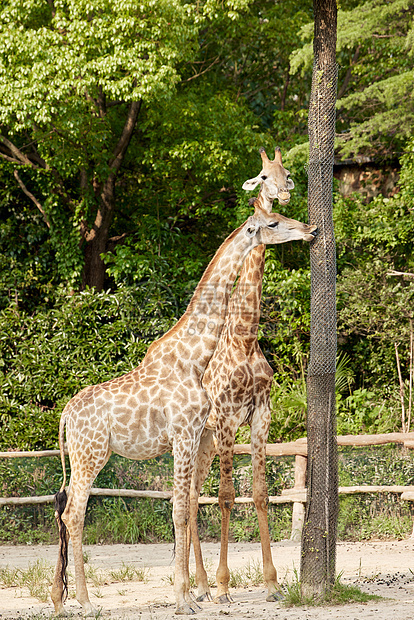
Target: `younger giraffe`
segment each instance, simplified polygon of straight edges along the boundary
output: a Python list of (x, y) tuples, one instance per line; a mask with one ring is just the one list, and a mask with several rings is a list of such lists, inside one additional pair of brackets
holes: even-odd
[[(176, 549), (174, 592), (176, 600), (176, 614), (192, 614), (198, 606), (191, 600), (187, 550), (187, 527), (189, 518), (190, 482), (200, 437), (210, 409), (210, 402), (200, 380), (215, 349), (224, 321), (231, 289), (239, 269), (247, 255), (253, 248), (263, 243), (277, 244), (296, 239), (311, 240), (316, 227), (301, 223), (276, 214), (269, 214), (257, 207), (254, 214), (225, 240), (208, 266), (197, 287), (186, 311), (174, 327), (150, 346), (144, 359), (137, 368), (123, 376), (82, 390), (65, 406), (60, 423), (59, 438), (64, 479), (56, 500), (60, 539), (58, 560), (51, 594), (57, 615), (64, 612), (63, 602), (66, 589), (67, 543), (71, 536), (75, 567), (76, 595), (86, 614), (93, 615), (94, 609), (90, 602), (86, 585), (82, 551), (82, 536), (86, 506), (93, 481), (113, 452), (135, 460), (152, 458), (173, 449), (174, 457), (174, 488), (173, 515)], [(65, 490), (64, 435), (65, 425), (71, 469), (71, 478), (68, 497)]]
[[(219, 503), (222, 515), (220, 560), (216, 575), (217, 591), (215, 602), (232, 602), (229, 592), (228, 541), (230, 513), (234, 504), (235, 494), (232, 477), (234, 442), (237, 428), (248, 423), (251, 428), (252, 462), (253, 468), (253, 497), (258, 517), (262, 550), (264, 578), (268, 588), (267, 601), (275, 601), (280, 597), (276, 571), (272, 561), (267, 515), (267, 488), (265, 478), (265, 460), (266, 446), (271, 416), (269, 398), (273, 372), (261, 350), (257, 340), (257, 333), (260, 316), (260, 305), (265, 258), (265, 246), (261, 245), (252, 250), (243, 263), (236, 288), (230, 300), (226, 320), (217, 347), (204, 375), (202, 383), (212, 402), (212, 408), (202, 435), (192, 480), (190, 512), (191, 530), (195, 556), (198, 592), (197, 601), (212, 600), (203, 563), (197, 528), (198, 497), (216, 451), (220, 458), (220, 474)], [(280, 149), (276, 148), (274, 161), (269, 160), (264, 149), (260, 150), (263, 166), (258, 176), (245, 182), (242, 189), (250, 190), (260, 183), (260, 192), (252, 204), (271, 214), (274, 199), (278, 199), (280, 204), (287, 204), (290, 199), (290, 191), (294, 186), (287, 170), (283, 167)]]

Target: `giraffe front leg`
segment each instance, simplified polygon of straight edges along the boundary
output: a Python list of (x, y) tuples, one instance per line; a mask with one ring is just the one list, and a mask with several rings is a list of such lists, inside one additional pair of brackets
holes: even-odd
[(223, 442), (218, 437), (218, 449), (220, 456), (220, 473), (219, 504), (222, 516), (221, 525), (221, 535), (220, 556), (219, 565), (216, 574), (217, 592), (213, 602), (220, 603), (224, 603), (233, 602), (229, 592), (230, 572), (228, 566), (228, 544), (230, 517), (231, 511), (233, 507), (235, 498), (235, 491), (232, 478), (233, 462), (233, 455), (234, 435), (231, 439), (231, 447), (227, 445), (231, 438), (227, 438), (226, 448), (223, 447)]
[(173, 518), (175, 533), (175, 569), (174, 588), (176, 603), (176, 609), (175, 613), (181, 615), (190, 615), (195, 613), (199, 607), (192, 599), (190, 593), (190, 584), (188, 558), (188, 543), (190, 491), (191, 463), (191, 455), (189, 451), (184, 450), (182, 445), (178, 442), (174, 446), (174, 485)]
[(253, 420), (251, 436), (253, 476), (253, 498), (257, 512), (262, 552), (263, 566), (263, 576), (268, 589), (267, 602), (275, 602), (281, 600), (283, 596), (282, 592), (277, 580), (277, 573), (272, 560), (268, 520), (268, 495), (265, 474), (266, 445), (268, 432), (268, 426), (265, 422), (268, 416), (264, 414), (260, 416), (257, 410), (257, 420)]
[(214, 436), (213, 431), (209, 429), (204, 429), (201, 439), (192, 477), (190, 492), (190, 516), (191, 536), (193, 545), (196, 569), (197, 596), (196, 600), (200, 602), (213, 600), (211, 595), (207, 573), (204, 566), (197, 525), (198, 501), (202, 485), (206, 477), (216, 452)]

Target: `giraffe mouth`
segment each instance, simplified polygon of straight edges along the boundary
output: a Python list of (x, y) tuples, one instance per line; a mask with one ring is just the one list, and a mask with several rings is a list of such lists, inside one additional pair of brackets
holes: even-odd
[(315, 226), (313, 230), (312, 230), (306, 235), (305, 236), (305, 240), (310, 242), (311, 241), (312, 241), (317, 237), (318, 233), (318, 228)]
[(283, 205), (287, 204), (290, 200), (290, 193), (286, 191), (281, 191), (280, 193), (279, 191), (278, 198), (279, 204)]

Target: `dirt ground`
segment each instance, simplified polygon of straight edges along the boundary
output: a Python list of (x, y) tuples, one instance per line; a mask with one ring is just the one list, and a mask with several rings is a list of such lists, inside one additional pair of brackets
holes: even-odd
[[(251, 587), (232, 590), (234, 602), (229, 604), (200, 603), (201, 608), (195, 617), (198, 620), (210, 620), (226, 617), (236, 620), (250, 618), (288, 620), (354, 620), (374, 618), (378, 620), (414, 620), (414, 540), (390, 542), (337, 543), (337, 571), (342, 573), (342, 582), (357, 585), (364, 591), (384, 597), (381, 601), (342, 606), (287, 608), (281, 603), (266, 603), (265, 587)], [(154, 620), (175, 620), (173, 587), (171, 580), (174, 568), (172, 544), (149, 545), (85, 546), (89, 564), (106, 572), (126, 566), (146, 567), (147, 582), (130, 581), (89, 588), (91, 601), (100, 612), (99, 618)], [(27, 589), (23, 588), (0, 588), (0, 619), (30, 618), (42, 614), (45, 618), (53, 615), (52, 602), (42, 603), (30, 596)], [(52, 567), (55, 563), (58, 548), (51, 546), (0, 546), (0, 568), (27, 568), (41, 558)], [(294, 570), (299, 568), (300, 544), (289, 541), (272, 544), (272, 551), (280, 582), (287, 583), (294, 577)], [(261, 563), (260, 544), (230, 544), (229, 563), (231, 570), (238, 570)], [(203, 547), (208, 572), (214, 575), (218, 563), (219, 544), (207, 542)], [(73, 586), (65, 608), (75, 617), (81, 616), (81, 608), (73, 597)], [(71, 554), (69, 570), (73, 569)], [(194, 572), (192, 561), (189, 569)]]

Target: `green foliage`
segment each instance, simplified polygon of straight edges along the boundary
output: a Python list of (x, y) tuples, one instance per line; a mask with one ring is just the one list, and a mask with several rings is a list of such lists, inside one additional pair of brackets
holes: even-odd
[(279, 372), (293, 372), (293, 363), (297, 367), (298, 357), (307, 355), (309, 350), (310, 308), (310, 273), (308, 269), (294, 269), (290, 270), (282, 267), (279, 262), (274, 259), (270, 251), (267, 256), (264, 278), (264, 295), (262, 316), (261, 341), (265, 338), (264, 349), (268, 348), (275, 352), (273, 362)]
[[(345, 352), (337, 357), (335, 381), (337, 420), (337, 434), (353, 434), (383, 432), (388, 432), (395, 428), (396, 420), (388, 415), (380, 417), (385, 405), (376, 406), (378, 395), (363, 388), (352, 389), (355, 379), (351, 366), (351, 359)], [(296, 358), (300, 369), (300, 377), (293, 381), (291, 377), (285, 377), (280, 384), (277, 377), (274, 381), (270, 393), (272, 416), (268, 442), (274, 442), (297, 439), (306, 435), (307, 390), (304, 364), (306, 360), (299, 351)]]
[[(86, 515), (84, 541), (94, 545), (103, 542), (124, 542), (133, 543), (145, 541), (172, 541), (172, 505), (166, 500), (130, 500), (90, 497)], [(4, 497), (50, 495), (56, 492), (61, 486), (63, 474), (59, 458), (42, 457), (38, 459), (15, 458), (0, 460), (0, 488)], [(132, 461), (113, 455), (95, 480), (94, 485), (101, 488), (119, 488), (171, 490), (173, 477), (173, 458), (169, 455), (142, 462)], [(6, 506), (0, 509), (0, 540), (4, 543), (34, 544), (39, 543), (56, 543), (58, 537), (53, 504), (43, 504), (42, 505)], [(67, 470), (70, 476), (70, 467), (67, 459)]]
[[(292, 50), (300, 44), (298, 29), (312, 17), (311, 6), (306, 2), (299, 3), (292, 0), (285, 0), (283, 4), (265, 0), (253, 0), (240, 7), (239, 19), (231, 19), (223, 12), (217, 11), (213, 19), (211, 14), (204, 26), (202, 43), (197, 60), (198, 64), (193, 65), (193, 75), (207, 69), (209, 80), (219, 85), (232, 86), (237, 99), (244, 98), (264, 127), (273, 128), (278, 141), (279, 146), (283, 147), (297, 131), (295, 114), (301, 106), (301, 102), (306, 99), (308, 83), (304, 80), (292, 86), (289, 74), (289, 56)], [(292, 113), (293, 122), (286, 122), (284, 115), (277, 112), (288, 110)]]
[[(392, 494), (376, 494), (370, 495), (365, 494), (358, 496), (341, 496), (340, 501), (340, 508), (338, 520), (338, 536), (343, 540), (363, 540), (377, 537), (384, 538), (405, 538), (411, 533), (412, 525), (412, 519), (409, 503), (401, 500), (399, 496)], [(339, 448), (339, 486), (372, 485), (412, 485), (414, 481), (414, 462), (412, 454), (400, 447), (396, 448), (392, 446), (372, 447), (361, 448)]]
[(384, 401), (379, 403), (380, 400), (378, 392), (371, 391), (364, 388), (357, 388), (345, 399), (337, 394), (337, 431), (338, 435), (353, 434), (351, 435), (366, 434), (387, 433), (395, 431), (399, 424), (399, 420), (395, 404)]
[(91, 502), (87, 513), (83, 540), (85, 544), (121, 543), (128, 544), (136, 544), (142, 542), (154, 542), (161, 540), (168, 542), (173, 542), (172, 505), (166, 501), (143, 499), (130, 501), (122, 499), (105, 498), (98, 503)]
[(84, 387), (104, 381), (127, 372), (139, 364), (151, 342), (165, 332), (172, 324), (176, 311), (175, 300), (147, 283), (142, 283), (137, 291), (119, 289), (117, 293), (85, 291), (78, 294), (69, 295), (62, 291), (57, 296), (55, 305), (51, 308), (40, 308), (35, 315), (29, 315), (14, 305), (0, 313), (0, 379), (3, 386), (0, 401), (0, 419), (3, 427), (1, 442), (3, 448), (37, 449), (56, 446), (59, 415), (67, 401)]
[[(62, 470), (60, 461), (51, 458), (25, 459), (12, 458), (0, 460), (0, 486), (2, 497), (24, 497), (40, 495), (50, 495), (60, 487), (62, 479)], [(23, 544), (56, 543), (58, 539), (54, 514), (54, 506), (47, 504), (39, 505), (9, 506), (0, 507), (0, 538), (3, 544)]]
[(373, 496), (367, 497), (341, 497), (339, 504), (338, 529), (338, 536), (339, 540), (359, 541), (377, 539), (390, 539), (403, 540), (410, 536), (412, 529), (412, 517), (409, 505), (394, 495), (389, 494), (381, 497), (380, 501)]
[(56, 268), (53, 260), (51, 248), (40, 211), (33, 211), (25, 202), (17, 185), (13, 186), (10, 182), (10, 177), (12, 166), (0, 159), (0, 308), (5, 308), (11, 303), (22, 304), (24, 308), (34, 310), (38, 303), (48, 303), (55, 282)]
[[(337, 55), (339, 66), (338, 93), (337, 146), (342, 157), (354, 157), (359, 154), (389, 156), (399, 150), (405, 141), (412, 134), (413, 118), (412, 96), (414, 80), (412, 68), (413, 42), (413, 8), (410, 0), (392, 0), (385, 3), (380, 0), (369, 0), (338, 11)], [(291, 72), (296, 73), (301, 69), (302, 73), (309, 74), (313, 59), (312, 48), (313, 22), (302, 26), (301, 37), (306, 43), (291, 54)]]
[[(105, 147), (110, 133), (110, 126), (97, 113), (97, 99), (102, 96), (112, 101), (150, 101), (170, 95), (179, 78), (176, 67), (177, 63), (189, 55), (194, 44), (196, 31), (191, 22), (190, 7), (176, 0), (145, 0), (139, 4), (129, 0), (114, 2), (107, 0), (92, 2), (64, 0), (51, 5), (47, 2), (29, 1), (23, 6), (16, 0), (4, 2), (0, 13), (1, 43), (0, 49), (1, 63), (0, 119), (3, 124), (14, 127), (14, 132), (23, 130), (33, 131), (33, 125), (39, 128), (39, 137), (46, 137), (46, 131), (54, 130), (42, 144), (40, 154), (48, 161), (53, 156), (57, 159), (56, 170), (64, 175), (84, 164), (79, 147), (88, 135), (89, 145), (105, 167)], [(63, 158), (63, 143), (69, 150)]]
[[(345, 200), (339, 197), (335, 204), (335, 215), (340, 271), (338, 282), (338, 326), (341, 339), (348, 351), (352, 351), (356, 371), (359, 358), (365, 360), (360, 371), (360, 385), (367, 383), (366, 388), (381, 389), (385, 398), (395, 399), (394, 390), (397, 380), (394, 344), (398, 343), (404, 379), (408, 374), (408, 353), (410, 338), (410, 320), (412, 316), (414, 285), (412, 279), (396, 275), (395, 272), (409, 272), (413, 270), (414, 258), (411, 241), (413, 233), (412, 200), (407, 202), (402, 192), (389, 199), (378, 197), (366, 206), (356, 197)], [(408, 173), (409, 166), (405, 163), (402, 170), (404, 175)]]

